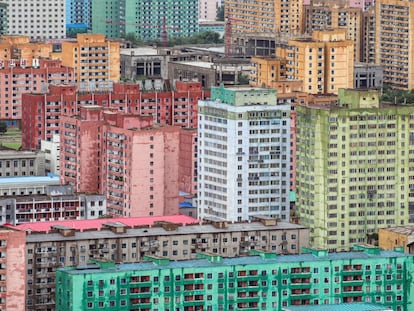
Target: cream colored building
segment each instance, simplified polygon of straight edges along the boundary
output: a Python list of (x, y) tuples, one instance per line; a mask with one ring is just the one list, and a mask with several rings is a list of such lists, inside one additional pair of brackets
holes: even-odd
[(276, 49), (276, 55), (286, 57), (287, 61), (287, 80), (298, 80), (303, 81), (303, 91), (314, 94), (321, 93), (330, 93), (337, 94), (339, 88), (353, 88), (354, 57), (353, 59), (354, 46), (353, 41), (346, 39), (346, 29), (336, 29), (334, 30), (313, 31), (312, 37), (304, 37), (289, 41), (286, 47)]
[(414, 34), (414, 2), (406, 0), (378, 0), (376, 3), (376, 62), (384, 67), (384, 84), (387, 84), (394, 88), (404, 90), (410, 90), (414, 88), (414, 47), (412, 41)]
[(275, 88), (276, 84), (280, 81), (286, 80), (286, 59), (274, 57), (252, 57), (251, 59), (252, 67), (250, 75), (250, 85), (257, 87), (268, 87)]
[(310, 4), (304, 5), (304, 32), (310, 34), (316, 30), (337, 29), (335, 28), (346, 29), (346, 39), (354, 41), (354, 59), (357, 63), (361, 61), (361, 56), (362, 12), (362, 8), (350, 7), (349, 0), (315, 0), (310, 2)]
[(74, 68), (77, 82), (92, 85), (96, 85), (96, 82), (105, 81), (109, 81), (118, 82), (120, 78), (120, 42), (105, 39), (105, 36), (101, 34), (78, 34), (77, 41), (66, 41), (62, 42), (62, 52), (61, 56), (63, 65)]

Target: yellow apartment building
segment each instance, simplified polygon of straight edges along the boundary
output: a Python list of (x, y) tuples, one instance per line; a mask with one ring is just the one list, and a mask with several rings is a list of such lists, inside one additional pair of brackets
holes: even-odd
[(77, 34), (77, 41), (67, 41), (62, 43), (62, 65), (74, 68), (75, 76), (78, 83), (106, 81), (108, 80), (118, 82), (120, 78), (120, 43), (115, 41), (105, 39), (104, 34)]
[(330, 30), (313, 31), (312, 37), (306, 37), (290, 40), (286, 46), (276, 48), (276, 55), (280, 57), (286, 57), (287, 61), (286, 66), (286, 72), (287, 80), (299, 80), (303, 81), (303, 91), (314, 94), (327, 93), (337, 94), (339, 88), (353, 88), (353, 83), (354, 61), (353, 55), (354, 47), (353, 41), (346, 39), (346, 29), (335, 29)]
[(251, 58), (252, 65), (252, 69), (250, 75), (250, 85), (257, 87), (269, 87), (274, 88), (278, 81), (286, 80), (286, 59), (276, 57), (272, 57), (255, 57)]
[(315, 0), (310, 2), (310, 4), (304, 5), (304, 32), (310, 34), (316, 30), (322, 30), (340, 28), (346, 29), (346, 39), (354, 41), (354, 62), (361, 62), (362, 45), (361, 47), (362, 21), (362, 8), (349, 7), (349, 0)]
[(46, 58), (50, 58), (52, 53), (52, 44), (48, 43), (38, 42), (30, 42), (30, 36), (1, 35), (0, 48), (1, 53), (0, 55), (0, 59), (5, 60), (13, 59), (18, 60), (22, 59), (26, 60), (27, 66), (31, 66), (32, 59)]
[(414, 88), (414, 47), (412, 40), (414, 33), (414, 2), (407, 0), (378, 0), (376, 3), (376, 62), (384, 67), (383, 78), (383, 82), (394, 88), (404, 90), (410, 90)]
[(225, 16), (230, 17), (231, 18), (232, 32), (267, 33), (301, 33), (302, 23), (302, 16), (303, 0), (274, 0), (270, 1), (266, 0), (227, 0), (225, 8)]

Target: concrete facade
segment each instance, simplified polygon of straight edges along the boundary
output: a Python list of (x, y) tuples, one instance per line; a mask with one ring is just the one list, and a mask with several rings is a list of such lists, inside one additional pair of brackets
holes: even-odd
[(8, 5), (5, 11), (7, 12), (7, 29), (6, 33), (14, 35), (27, 35), (34, 39), (60, 39), (65, 38), (66, 33), (65, 28), (65, 0), (52, 0), (48, 1), (38, 0), (14, 0), (12, 1), (5, 1)]
[(18, 151), (11, 149), (0, 149), (0, 177), (19, 176), (45, 176), (45, 153), (38, 151), (39, 152), (25, 151)]
[(92, 91), (82, 90), (73, 85), (49, 85), (49, 94), (24, 94), (23, 100), (22, 145), (22, 149), (40, 149), (41, 140), (52, 141), (54, 135), (59, 134), (59, 121), (61, 115), (78, 115), (80, 105), (97, 105), (115, 111), (140, 115), (151, 115), (155, 123), (166, 125), (175, 125), (180, 127), (197, 128), (197, 101), (209, 97), (210, 92), (202, 90), (200, 83), (194, 82), (176, 82), (174, 90), (162, 91), (143, 91), (138, 84), (128, 84), (116, 83), (110, 88), (103, 88)]
[(337, 30), (314, 31), (311, 38), (300, 38), (289, 41), (286, 48), (282, 47), (276, 49), (277, 56), (287, 58), (286, 73), (288, 80), (296, 80), (303, 81), (304, 87), (303, 91), (313, 94), (320, 93), (332, 93), (337, 94), (339, 88), (353, 88), (354, 67), (353, 56), (354, 50), (353, 45), (353, 41), (346, 39), (346, 31), (343, 29), (335, 29)]
[(32, 63), (27, 63), (26, 67), (20, 60), (7, 60), (0, 63), (0, 118), (4, 120), (10, 120), (19, 123), (22, 117), (22, 95), (33, 92), (38, 93), (47, 91), (47, 84), (74, 83), (73, 69), (62, 66), (61, 62), (57, 60), (41, 60), (33, 66)]
[(50, 141), (42, 140), (41, 142), (41, 146), (40, 150), (44, 153), (45, 161), (45, 174), (50, 174), (48, 173), (59, 175), (60, 167), (60, 137), (58, 134), (54, 134), (51, 139)]
[(375, 90), (349, 90), (341, 90), (337, 105), (333, 104), (322, 106), (311, 105), (307, 107), (297, 106), (297, 209), (300, 215), (301, 224), (311, 227), (310, 240), (311, 245), (336, 250), (346, 250), (356, 243), (365, 243), (368, 235), (378, 232), (379, 228), (400, 225), (414, 224), (414, 202), (411, 193), (414, 188), (411, 156), (414, 152), (414, 106), (408, 106), (379, 104), (379, 92)]
[(405, 253), (414, 254), (414, 226), (396, 226), (398, 227), (380, 228), (378, 234), (378, 243), (379, 247), (385, 250), (391, 250), (397, 248), (403, 248)]
[(106, 200), (103, 195), (83, 194), (74, 194), (72, 187), (64, 186), (45, 186), (46, 193), (42, 195), (37, 194), (25, 195), (2, 196), (0, 200), (0, 224), (8, 223), (14, 225), (30, 222), (43, 221), (63, 220), (70, 219), (94, 219), (106, 215)]
[(66, 25), (71, 24), (84, 24), (91, 28), (92, 6), (92, 0), (65, 0), (66, 18)]
[[(108, 214), (112, 215), (132, 217), (140, 216), (171, 215), (178, 213), (179, 180), (186, 179), (194, 180), (194, 171), (188, 171), (180, 170), (180, 158), (187, 160), (191, 159), (191, 164), (196, 160), (191, 158), (194, 154), (193, 149), (187, 150), (180, 150), (180, 142), (181, 132), (186, 130), (178, 127), (154, 125), (152, 116), (126, 115), (105, 110), (98, 106), (81, 106), (79, 117), (61, 116), (61, 175), (62, 183), (75, 186), (78, 192), (94, 192), (106, 194), (107, 198)], [(187, 172), (192, 174), (188, 177), (180, 177), (180, 172)], [(188, 151), (188, 156), (180, 155)]]
[(76, 82), (90, 82), (94, 83), (102, 81), (109, 81), (118, 82), (120, 78), (120, 42), (107, 40), (103, 34), (77, 34), (77, 41), (66, 41), (62, 42), (62, 50), (61, 57), (63, 65), (68, 67), (73, 68)]
[(107, 5), (103, 6), (100, 0), (92, 0), (92, 33), (103, 33), (107, 38), (119, 38), (128, 33), (134, 33), (136, 37), (146, 41), (161, 39), (161, 34), (165, 25), (168, 37), (175, 36), (190, 36), (198, 33), (198, 1), (194, 0), (180, 0), (173, 2), (167, 2), (159, 0), (153, 1), (145, 1), (135, 0), (131, 1), (117, 0), (111, 0), (107, 1)]
[(367, 89), (371, 88), (380, 89), (383, 87), (383, 67), (379, 65), (366, 63), (356, 63), (354, 66), (354, 88)]
[[(392, 0), (380, 0), (375, 2), (376, 32), (376, 39), (375, 43), (376, 55), (376, 63), (384, 67), (384, 83), (389, 85), (393, 88), (404, 90), (410, 90), (414, 88), (414, 68), (413, 55), (414, 51), (410, 39), (413, 35), (414, 25), (414, 3), (407, 0), (402, 1)], [(396, 36), (400, 39), (395, 40)]]
[[(54, 309), (55, 275), (57, 269), (64, 266), (85, 265), (91, 260), (113, 260), (117, 262), (143, 262), (145, 256), (166, 256), (175, 260), (195, 259), (199, 251), (210, 252), (225, 257), (246, 256), (250, 249), (268, 250), (280, 254), (298, 254), (308, 241), (308, 229), (301, 226), (285, 223), (278, 224), (274, 221), (265, 220), (248, 223), (226, 223), (180, 224), (182, 216), (172, 216), (168, 218), (159, 217), (159, 221), (151, 225), (139, 225), (132, 217), (126, 225), (124, 219), (107, 219), (99, 229), (93, 228), (92, 221), (90, 226), (81, 230), (61, 225), (54, 227), (48, 232), (37, 232), (36, 226), (42, 224), (32, 224), (26, 237), (27, 261), (26, 270), (28, 283), (26, 289), (27, 311)], [(38, 288), (44, 289), (41, 293), (37, 293)]]
[(215, 217), (230, 221), (249, 220), (252, 216), (261, 215), (269, 216), (285, 220), (289, 220), (290, 158), (290, 106), (277, 106), (276, 91), (271, 89), (261, 89), (248, 87), (232, 88), (221, 87), (212, 87), (210, 101), (199, 101), (198, 160), (198, 217), (202, 219), (208, 217)]
[[(321, 305), (372, 302), (384, 305), (390, 309), (398, 311), (409, 310), (414, 298), (414, 293), (411, 282), (413, 265), (413, 256), (391, 251), (380, 251), (377, 247), (357, 246), (353, 252), (331, 254), (319, 249), (304, 249), (306, 254), (286, 256), (278, 256), (273, 253), (252, 252), (253, 256), (227, 259), (209, 254), (200, 253), (198, 259), (178, 262), (173, 262), (166, 258), (147, 256), (145, 263), (116, 265), (108, 262), (96, 262), (90, 265), (61, 269), (56, 272), (56, 310), (80, 310), (86, 307), (95, 310), (108, 306), (121, 306), (126, 310), (157, 310), (162, 309), (205, 310), (281, 310), (287, 307), (301, 305)], [(367, 290), (375, 287), (375, 291)]]
[(17, 230), (6, 228), (1, 228), (0, 231), (0, 305), (1, 310), (14, 311), (25, 311), (26, 306), (25, 302), (26, 274), (25, 268), (26, 262), (25, 233)]

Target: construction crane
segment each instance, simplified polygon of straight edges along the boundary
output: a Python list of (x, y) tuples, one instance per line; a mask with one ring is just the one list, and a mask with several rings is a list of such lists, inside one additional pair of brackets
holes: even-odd
[(234, 18), (230, 16), (227, 16), (225, 24), (225, 35), (224, 33), (225, 39), (225, 53), (226, 57), (228, 57), (232, 56), (233, 53), (232, 48), (232, 23), (235, 22), (241, 22), (244, 20), (242, 19)]
[(162, 29), (160, 38), (162, 43), (164, 47), (168, 47), (168, 36), (167, 29), (180, 30), (180, 27), (176, 26), (167, 26), (166, 23), (166, 18), (164, 15), (163, 20), (163, 24), (161, 25), (145, 24), (138, 23), (128, 22), (121, 20), (103, 20), (104, 23), (109, 24), (130, 25), (146, 28), (151, 28)]

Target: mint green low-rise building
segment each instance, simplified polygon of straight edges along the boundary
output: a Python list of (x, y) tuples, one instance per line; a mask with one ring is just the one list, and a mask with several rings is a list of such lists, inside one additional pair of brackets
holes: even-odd
[(413, 311), (414, 291), (413, 282), (414, 256), (395, 251), (382, 251), (378, 248), (367, 246), (355, 246), (355, 250), (351, 252), (328, 253), (325, 249), (303, 249), (303, 255), (279, 255), (255, 251), (251, 256), (228, 259), (206, 254), (199, 254), (200, 260), (172, 261), (166, 258), (148, 257), (148, 262), (128, 264), (116, 264), (109, 262), (99, 262), (74, 268), (62, 268), (56, 272), (56, 311), (85, 310), (126, 310), (143, 311), (238, 310), (273, 310), (280, 311), (291, 306), (302, 305), (310, 305), (375, 303), (396, 311)]

